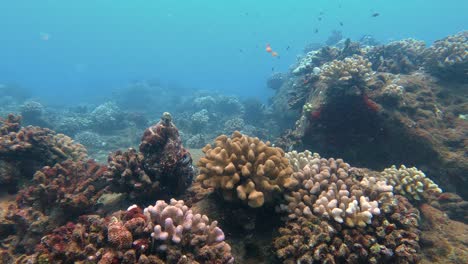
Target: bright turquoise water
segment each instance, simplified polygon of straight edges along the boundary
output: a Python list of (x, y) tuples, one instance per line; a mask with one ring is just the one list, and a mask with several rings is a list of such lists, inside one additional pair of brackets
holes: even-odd
[[(196, 89), (213, 89), (240, 95), (252, 95), (265, 98), (270, 94), (264, 82), (272, 71), (286, 71), (307, 43), (324, 41), (333, 29), (341, 30), (344, 36), (356, 39), (365, 34), (372, 35), (382, 42), (412, 37), (430, 42), (468, 28), (468, 1), (458, 0), (437, 1), (433, 0), (397, 0), (391, 1), (375, 0), (321, 1), (305, 0), (277, 1), (253, 0), (222, 1), (204, 0), (135, 0), (131, 1), (111, 0), (78, 1), (52, 0), (0, 0), (0, 83), (13, 82), (33, 90), (35, 95), (57, 102), (66, 100), (75, 102), (97, 100), (104, 98), (115, 88), (123, 86), (133, 80), (157, 78), (163, 82), (180, 85)], [(274, 58), (264, 51), (267, 42), (280, 54), (280, 58)], [(376, 17), (370, 16), (377, 11), (380, 15)]]

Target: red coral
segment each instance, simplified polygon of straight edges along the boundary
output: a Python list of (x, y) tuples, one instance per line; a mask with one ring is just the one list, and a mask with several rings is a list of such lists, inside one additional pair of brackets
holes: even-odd
[(369, 98), (367, 94), (366, 96), (365, 93), (362, 97), (364, 103), (368, 109), (374, 112), (379, 112), (381, 109), (381, 107), (374, 101)]

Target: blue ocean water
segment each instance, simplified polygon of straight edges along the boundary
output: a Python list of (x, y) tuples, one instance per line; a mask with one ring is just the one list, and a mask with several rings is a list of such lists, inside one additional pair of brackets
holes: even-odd
[[(146, 0), (124, 1), (117, 0), (77, 1), (44, 0), (38, 1), (11, 1), (1, 0), (0, 5), (0, 83), (17, 83), (31, 90), (34, 95), (50, 102), (61, 103), (74, 103), (104, 99), (113, 89), (124, 86), (132, 80), (157, 79), (164, 83), (195, 89), (217, 90), (230, 94), (268, 98), (270, 91), (266, 88), (265, 81), (272, 72), (286, 71), (307, 43), (325, 41), (332, 30), (341, 30), (344, 36), (358, 39), (366, 33), (383, 42), (411, 37), (430, 42), (467, 28), (468, 22), (468, 1), (456, 0), (439, 1), (433, 0), (392, 1), (372, 0), (300, 0), (282, 1), (248, 0), (226, 1), (200, 0)], [(264, 51), (266, 43), (270, 43), (273, 49), (279, 53), (279, 57), (272, 57)]]

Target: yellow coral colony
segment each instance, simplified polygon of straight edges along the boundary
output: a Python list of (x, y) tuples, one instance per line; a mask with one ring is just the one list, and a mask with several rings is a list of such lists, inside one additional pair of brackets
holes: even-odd
[(202, 187), (211, 187), (221, 192), (225, 200), (234, 200), (237, 198), (245, 202), (251, 207), (255, 208), (260, 207), (266, 202), (272, 201), (276, 194), (281, 193), (285, 187), (297, 184), (296, 180), (290, 177), (293, 172), (288, 160), (285, 156), (284, 151), (279, 148), (272, 147), (269, 142), (263, 142), (256, 138), (246, 136), (237, 131), (232, 134), (231, 138), (225, 135), (222, 135), (215, 139), (215, 146), (207, 145), (202, 149), (205, 155), (197, 164), (200, 170), (200, 173), (195, 180), (202, 183)]

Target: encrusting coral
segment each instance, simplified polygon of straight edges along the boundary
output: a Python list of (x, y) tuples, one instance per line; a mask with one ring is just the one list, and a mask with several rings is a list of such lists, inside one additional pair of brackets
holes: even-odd
[(206, 156), (199, 160), (198, 165), (200, 172), (196, 179), (199, 183), (200, 181), (204, 187), (210, 187), (221, 192), (225, 200), (234, 200), (239, 199), (254, 208), (263, 206), (265, 202), (271, 202), (275, 196), (280, 194), (284, 188), (294, 183), (294, 179), (289, 177), (293, 171), (287, 158), (285, 158), (284, 153), (280, 148), (272, 147), (269, 142), (263, 142), (256, 138), (245, 136), (237, 131), (233, 133), (231, 138), (223, 135), (216, 138), (214, 148), (209, 144), (202, 149)]
[(6, 120), (0, 119), (0, 160), (4, 163), (6, 167), (16, 167), (16, 172), (9, 175), (17, 175), (21, 178), (10, 178), (3, 182), (8, 190), (14, 191), (19, 181), (29, 178), (38, 169), (44, 166), (52, 166), (57, 163), (70, 159), (74, 161), (79, 161), (87, 159), (87, 150), (80, 144), (76, 143), (68, 136), (61, 134), (57, 134), (50, 129), (32, 126), (22, 127), (20, 123), (21, 117), (19, 116), (9, 115)]
[(54, 210), (56, 215), (58, 210), (63, 210), (60, 214), (66, 217), (61, 221), (70, 220), (75, 216), (89, 212), (95, 206), (96, 202), (106, 189), (103, 175), (107, 167), (99, 164), (92, 160), (85, 162), (81, 161), (75, 162), (71, 160), (67, 160), (52, 167), (46, 166), (34, 174), (33, 183), (32, 185), (21, 190), (18, 194), (16, 200), (19, 206), (22, 208), (30, 206), (50, 216)]
[(157, 201), (155, 206), (149, 206), (143, 210), (135, 205), (130, 207), (125, 211), (116, 212), (105, 219), (95, 215), (86, 215), (79, 218), (78, 223), (69, 223), (54, 230), (51, 234), (44, 236), (40, 243), (36, 248), (36, 254), (28, 258), (37, 262), (48, 263), (58, 263), (62, 261), (70, 261), (92, 263), (153, 263), (157, 264), (168, 263), (210, 263), (229, 264), (234, 262), (230, 245), (224, 242), (224, 233), (217, 225), (216, 221), (210, 222), (206, 216), (193, 213), (184, 203), (173, 199), (169, 205), (163, 201)]
[(375, 71), (384, 72), (388, 72), (396, 74), (403, 73), (409, 73), (416, 70), (422, 66), (423, 59), (423, 55), (425, 51), (425, 42), (413, 39), (404, 39), (406, 40), (394, 41), (387, 44), (373, 47), (368, 51), (366, 52), (365, 57), (372, 62), (372, 67)]
[(450, 79), (450, 77), (456, 77), (452, 79), (466, 80), (468, 68), (468, 31), (463, 31), (456, 34), (434, 42), (432, 46), (425, 51), (425, 67), (431, 73), (444, 79)]

